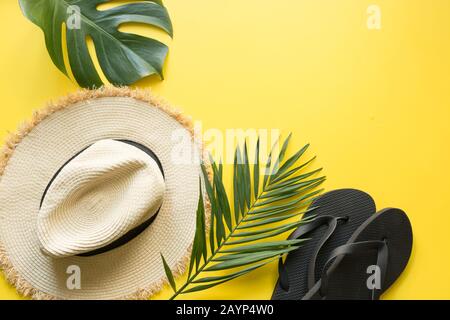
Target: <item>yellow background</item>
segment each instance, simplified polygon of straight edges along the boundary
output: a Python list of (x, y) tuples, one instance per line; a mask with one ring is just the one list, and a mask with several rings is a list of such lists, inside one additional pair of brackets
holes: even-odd
[[(323, 166), (327, 176), (326, 189), (346, 187), (362, 188), (373, 196), (379, 209), (388, 206), (403, 207), (412, 221), (414, 233), (414, 251), (406, 271), (384, 297), (388, 299), (450, 298), (450, 193), (449, 145), (450, 135), (450, 0), (399, 0), (313, 0), (165, 0), (173, 21), (175, 33), (173, 41), (157, 33), (170, 47), (170, 55), (165, 68), (166, 81), (160, 82), (154, 78), (139, 81), (138, 86), (149, 88), (202, 121), (204, 128), (280, 128), (284, 132), (294, 132), (292, 144), (298, 147), (310, 141), (312, 152), (318, 156), (317, 165)], [(0, 6), (0, 85), (1, 95), (0, 138), (47, 101), (73, 91), (78, 87), (54, 67), (46, 51), (42, 31), (23, 17), (16, 0), (2, 0)], [(241, 278), (207, 291), (185, 296), (186, 298), (265, 299), (270, 297), (276, 278), (276, 266), (273, 264)], [(373, 2), (382, 9), (382, 30), (368, 30), (366, 9)], [(20, 298), (2, 277), (0, 281), (0, 298)], [(166, 298), (171, 293), (167, 288), (158, 298)]]

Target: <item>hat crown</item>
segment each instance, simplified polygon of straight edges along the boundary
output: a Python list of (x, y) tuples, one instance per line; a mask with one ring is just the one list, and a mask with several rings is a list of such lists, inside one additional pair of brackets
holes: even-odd
[(102, 140), (95, 143), (83, 151), (64, 166), (51, 183), (44, 198), (37, 218), (38, 236), (42, 250), (49, 255), (55, 257), (63, 257), (86, 253), (104, 247), (125, 235), (129, 231), (138, 226), (153, 216), (159, 209), (162, 204), (165, 188), (163, 175), (155, 160), (143, 151), (127, 143), (113, 140)]

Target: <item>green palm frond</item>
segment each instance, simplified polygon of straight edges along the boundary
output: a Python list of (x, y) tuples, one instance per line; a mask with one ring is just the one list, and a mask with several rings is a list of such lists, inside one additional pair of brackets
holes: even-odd
[[(236, 278), (261, 267), (298, 248), (307, 239), (285, 240), (274, 240), (274, 238), (312, 220), (314, 216), (307, 219), (297, 219), (304, 213), (312, 211), (316, 208), (305, 209), (322, 190), (316, 188), (325, 180), (325, 176), (315, 177), (322, 169), (312, 170), (308, 172), (302, 172), (315, 158), (298, 164), (299, 160), (304, 154), (310, 145), (305, 146), (285, 160), (291, 136), (290, 134), (282, 145), (278, 154), (274, 154), (276, 142), (268, 155), (267, 162), (263, 164), (264, 170), (260, 174), (260, 139), (256, 142), (254, 163), (250, 166), (247, 143), (236, 148), (234, 158), (232, 187), (233, 186), (232, 208), (223, 181), (223, 166), (211, 159), (213, 178), (209, 180), (206, 168), (202, 165), (206, 193), (211, 204), (211, 215), (209, 229), (209, 242), (206, 230), (204, 205), (201, 191), (197, 213), (196, 231), (194, 239), (187, 280), (177, 290), (172, 276), (163, 257), (164, 268), (174, 293), (172, 300), (180, 294), (205, 290)], [(208, 276), (204, 274), (220, 270), (220, 275)]]

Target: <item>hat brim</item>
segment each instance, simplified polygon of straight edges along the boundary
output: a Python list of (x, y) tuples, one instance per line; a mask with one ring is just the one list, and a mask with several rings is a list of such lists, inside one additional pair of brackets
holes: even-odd
[[(107, 87), (96, 90), (82, 90), (34, 114), (32, 121), (25, 125), (8, 139), (0, 156), (0, 263), (8, 280), (23, 295), (38, 299), (106, 299), (147, 298), (159, 291), (166, 280), (160, 254), (162, 253), (175, 275), (183, 273), (188, 260), (195, 231), (196, 216), (199, 194), (200, 161), (204, 156), (199, 140), (194, 138), (194, 130), (190, 119), (152, 96), (149, 92), (136, 89)], [(151, 225), (138, 236), (129, 242), (108, 252), (88, 257), (51, 258), (40, 251), (36, 228), (36, 220), (42, 194), (53, 175), (68, 159), (81, 150), (101, 139), (124, 139), (134, 141), (150, 148), (159, 158), (164, 169), (166, 188), (163, 202), (157, 217)], [(73, 265), (78, 266), (80, 271), (81, 289), (71, 289), (66, 285), (69, 275), (66, 270)], [(175, 162), (173, 150), (193, 150), (190, 161)]]

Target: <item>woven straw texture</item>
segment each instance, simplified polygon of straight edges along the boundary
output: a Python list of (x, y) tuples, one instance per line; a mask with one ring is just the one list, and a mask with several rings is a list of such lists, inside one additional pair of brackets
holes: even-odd
[[(0, 161), (0, 262), (7, 279), (14, 285), (21, 294), (37, 299), (104, 299), (147, 298), (161, 289), (165, 279), (160, 253), (164, 255), (175, 276), (183, 273), (188, 258), (195, 230), (195, 218), (199, 193), (198, 183), (201, 172), (199, 162), (203, 153), (198, 139), (193, 139), (192, 123), (189, 118), (158, 100), (145, 91), (108, 87), (93, 91), (84, 90), (70, 96), (35, 113), (31, 122), (25, 124), (6, 141)], [(124, 245), (108, 252), (90, 257), (73, 257), (54, 258), (44, 254), (40, 249), (37, 226), (40, 200), (48, 183), (58, 169), (69, 159), (80, 151), (103, 139), (131, 140), (146, 146), (157, 155), (163, 167), (165, 178), (165, 189), (161, 208), (155, 221), (140, 235)], [(65, 270), (72, 265), (79, 266), (81, 271), (81, 289), (69, 290), (66, 285), (68, 275)], [(174, 150), (192, 150), (190, 161), (174, 162)]]
[(58, 174), (46, 194), (37, 219), (39, 239), (45, 252), (54, 257), (65, 257), (89, 252), (104, 247), (123, 236), (129, 231), (143, 223), (157, 212), (163, 201), (165, 186), (163, 176), (155, 160), (141, 150), (126, 143), (114, 140), (100, 140), (78, 155), (65, 166)]

